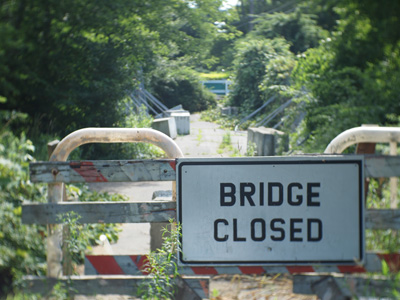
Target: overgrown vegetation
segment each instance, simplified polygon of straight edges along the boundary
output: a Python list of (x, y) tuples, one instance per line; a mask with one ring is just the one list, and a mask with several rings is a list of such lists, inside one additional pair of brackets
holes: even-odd
[(181, 229), (180, 224), (176, 224), (173, 220), (169, 220), (169, 225), (163, 229), (163, 240), (162, 247), (154, 251), (149, 254), (147, 263), (145, 264), (144, 271), (151, 276), (148, 284), (140, 286), (138, 295), (143, 299), (173, 299), (176, 292), (176, 284), (175, 280), (179, 275), (179, 271), (177, 263), (177, 257), (178, 253), (181, 249), (180, 241)]
[[(241, 0), (236, 8), (219, 10), (223, 0), (176, 0), (52, 1), (7, 0), (0, 4), (0, 163), (0, 287), (5, 291), (24, 274), (45, 274), (43, 240), (47, 233), (43, 226), (26, 226), (21, 223), (21, 202), (45, 202), (46, 186), (29, 182), (27, 168), (29, 161), (47, 159), (46, 143), (83, 127), (149, 127), (153, 119), (143, 109), (130, 107), (127, 97), (134, 89), (145, 86), (169, 107), (179, 104), (191, 112), (205, 110), (203, 120), (220, 122), (222, 128), (232, 129), (240, 124), (240, 129), (255, 126), (275, 127), (290, 135), (291, 150), (302, 153), (321, 152), (332, 138), (346, 129), (368, 123), (395, 126), (400, 124), (400, 2), (392, 0)], [(162, 157), (163, 153), (155, 146), (140, 144), (88, 145), (75, 150), (70, 157), (76, 159), (125, 159)], [(234, 82), (230, 95), (217, 104), (238, 106), (238, 116), (224, 116), (216, 107), (217, 101), (199, 82), (204, 79), (228, 78)], [(107, 232), (111, 241), (117, 238), (115, 227), (80, 225), (71, 217), (67, 222), (76, 224), (86, 241), (76, 246), (81, 250), (96, 241), (99, 232)], [(399, 251), (397, 232), (368, 233), (367, 248)], [(387, 208), (387, 182), (372, 181), (367, 206)], [(104, 198), (114, 202), (116, 196), (105, 196), (89, 191), (83, 187), (69, 186), (69, 196), (92, 200)], [(260, 111), (244, 123), (243, 118), (263, 106)], [(221, 147), (232, 147), (227, 135)], [(78, 263), (82, 258), (77, 251), (75, 259)], [(198, 142), (203, 137), (199, 131)]]
[[(213, 122), (219, 124), (222, 129), (225, 129), (234, 130), (236, 124), (238, 124), (240, 120), (237, 116), (231, 116), (222, 114), (220, 109), (216, 108), (217, 109), (211, 108), (207, 110), (206, 110), (201, 113), (201, 120), (209, 122)], [(243, 125), (242, 128), (244, 127)]]
[[(346, 129), (364, 124), (394, 125), (390, 114), (399, 115), (400, 111), (398, 85), (399, 71), (400, 31), (398, 26), (400, 7), (397, 1), (383, 1), (378, 5), (373, 1), (328, 1), (312, 0), (292, 1), (271, 1), (242, 1), (239, 12), (240, 20), (245, 21), (247, 26), (241, 29), (245, 34), (236, 41), (235, 61), (232, 72), (235, 85), (228, 102), (240, 108), (241, 119), (263, 105), (274, 96), (274, 100), (252, 118), (253, 124), (277, 127), (291, 135), (291, 149), (306, 152), (321, 152), (335, 136)], [(275, 114), (272, 113), (290, 99), (293, 101)]]
[(167, 65), (169, 66), (161, 66), (152, 73), (151, 80), (151, 89), (153, 93), (158, 99), (162, 99), (166, 106), (170, 108), (181, 104), (183, 108), (192, 112), (196, 112), (204, 110), (210, 107), (216, 107), (216, 99), (214, 94), (203, 88), (201, 81), (201, 77), (194, 71), (189, 68)]
[[(46, 202), (47, 190), (47, 185), (43, 184), (32, 183), (29, 179), (28, 166), (30, 162), (35, 160), (33, 156), (35, 148), (25, 135), (15, 136), (7, 127), (3, 127), (0, 132), (0, 298), (13, 289), (23, 275), (46, 275), (45, 248), (45, 238), (47, 234), (46, 226), (38, 225), (24, 225), (21, 221), (21, 203)], [(74, 263), (82, 264), (85, 250), (96, 244), (101, 234), (105, 234), (110, 241), (116, 241), (118, 237), (118, 228), (113, 225), (95, 224), (80, 227), (74, 249)], [(81, 201), (121, 201), (125, 200), (122, 196), (93, 192), (84, 187), (72, 186), (67, 187), (68, 196), (77, 198)], [(74, 223), (70, 217), (70, 223)]]

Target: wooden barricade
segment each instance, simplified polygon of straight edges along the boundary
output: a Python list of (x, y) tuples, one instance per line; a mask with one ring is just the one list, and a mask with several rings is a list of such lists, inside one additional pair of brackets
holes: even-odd
[[(400, 254), (367, 253), (365, 263), (358, 266), (326, 266), (267, 266), (181, 267), (180, 272), (183, 277), (187, 276), (188, 285), (202, 297), (208, 297), (208, 276), (220, 274), (258, 274), (289, 273), (294, 275), (294, 293), (321, 294), (329, 290), (337, 290), (337, 295), (357, 295), (370, 291), (368, 284), (375, 293), (386, 295), (394, 286), (391, 282), (367, 274), (380, 272), (383, 260), (387, 264), (392, 272), (400, 271)], [(31, 164), (31, 181), (36, 182), (56, 183), (141, 181), (175, 181), (175, 159), (159, 160), (96, 161), (40, 162)], [(38, 204), (28, 204), (23, 206), (22, 216), (24, 224), (55, 224), (60, 223), (56, 216), (68, 212), (73, 211), (80, 215), (82, 223), (124, 223), (165, 222), (176, 217), (176, 202), (170, 201), (122, 202), (94, 202), (88, 203), (74, 202)], [(87, 256), (85, 263), (87, 277), (71, 277), (75, 291), (86, 294), (118, 291), (118, 293), (135, 293), (138, 283), (146, 280), (142, 267), (146, 257), (140, 256)], [(365, 177), (385, 177), (400, 176), (400, 156), (383, 156), (365, 155)], [(365, 221), (366, 229), (400, 229), (400, 209), (368, 209), (365, 213)], [(58, 280), (69, 280), (65, 277), (57, 279), (31, 278), (32, 291), (39, 291), (35, 287), (44, 285), (48, 288)], [(313, 276), (297, 275), (303, 273), (314, 273)], [(348, 276), (347, 274), (365, 274), (362, 276)], [(394, 287), (398, 291), (400, 285)], [(204, 276), (195, 278), (189, 276)], [(322, 273), (330, 275), (318, 275)]]
[[(62, 276), (61, 269), (63, 254), (58, 248), (54, 251), (53, 247), (59, 247), (61, 232), (57, 215), (73, 211), (81, 216), (80, 223), (166, 223), (172, 218), (176, 218), (176, 203), (172, 197), (171, 201), (120, 202), (104, 203), (62, 202), (63, 194), (62, 183), (95, 182), (172, 181), (173, 196), (176, 178), (176, 159), (108, 161), (65, 161), (71, 151), (81, 144), (95, 142), (132, 142), (132, 135), (146, 142), (152, 142), (165, 150), (170, 158), (182, 157), (182, 153), (173, 141), (164, 135), (156, 134), (159, 140), (154, 141), (154, 131), (135, 129), (84, 129), (71, 134), (62, 141), (63, 147), (58, 146), (48, 162), (32, 163), (30, 169), (32, 182), (43, 182), (49, 184), (49, 204), (24, 204), (22, 210), (22, 221), (26, 224), (49, 224), (48, 252), (53, 251), (48, 260), (48, 277), (27, 277), (27, 289), (33, 292), (46, 293), (59, 281), (67, 283), (73, 293), (86, 295), (99, 294), (136, 294), (138, 287), (149, 280), (142, 267), (147, 256), (87, 256), (85, 262), (86, 276)], [(383, 261), (387, 265), (390, 272), (398, 272), (400, 268), (400, 253), (367, 253), (363, 264), (353, 266), (345, 265), (269, 266), (271, 265), (188, 267), (179, 268), (182, 276), (178, 278), (176, 284), (180, 289), (177, 299), (198, 299), (208, 297), (208, 284), (210, 275), (225, 274), (264, 274), (289, 273), (294, 275), (294, 293), (315, 294), (324, 299), (346, 299), (355, 295), (370, 295), (388, 297), (395, 291), (400, 292), (400, 284), (391, 280), (390, 276), (375, 276), (370, 273), (381, 273)], [(365, 155), (364, 166), (364, 177), (400, 177), (400, 156), (387, 156)], [(400, 209), (367, 209), (365, 213), (365, 229), (389, 229), (400, 230)], [(342, 148), (355, 140), (346, 136), (338, 143)], [(373, 129), (373, 133), (381, 134), (381, 130)], [(392, 129), (398, 135), (400, 140), (400, 131)], [(328, 148), (338, 147), (330, 144)]]
[[(57, 183), (121, 182), (150, 181), (175, 181), (175, 160), (100, 161), (39, 162), (30, 164), (30, 176), (32, 182)], [(119, 202), (69, 202), (25, 204), (22, 209), (22, 221), (26, 224), (61, 224), (62, 222), (57, 216), (70, 212), (76, 212), (81, 218), (79, 223), (163, 223), (168, 224), (169, 219), (174, 219), (176, 215), (176, 202), (172, 201)], [(101, 258), (101, 264), (108, 271), (86, 276), (61, 276), (54, 278), (27, 277), (27, 290), (34, 293), (48, 293), (57, 282), (67, 282), (73, 293), (86, 295), (99, 294), (125, 294), (136, 295), (139, 286), (148, 280), (144, 267), (146, 257), (144, 256), (134, 265), (138, 268), (135, 274), (129, 274), (120, 269), (112, 257)], [(182, 276), (182, 280), (178, 279), (176, 284), (180, 289), (178, 299), (199, 299), (208, 297), (209, 278), (205, 276)]]

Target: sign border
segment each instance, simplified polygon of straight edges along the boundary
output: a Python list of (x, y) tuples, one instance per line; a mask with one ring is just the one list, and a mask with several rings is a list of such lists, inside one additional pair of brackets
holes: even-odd
[[(311, 164), (357, 164), (358, 168), (359, 184), (358, 183), (359, 193), (359, 249), (358, 249), (360, 260), (355, 260), (293, 260), (271, 261), (247, 261), (243, 260), (237, 261), (184, 261), (182, 250), (178, 254), (178, 264), (188, 266), (225, 266), (229, 265), (240, 266), (262, 265), (267, 266), (271, 266), (306, 265), (339, 265), (353, 265), (362, 263), (365, 257), (364, 199), (364, 157), (359, 155), (353, 155), (348, 157), (342, 156), (321, 156), (315, 157), (311, 156), (287, 157), (279, 157), (235, 158), (176, 158), (177, 174), (177, 220), (183, 227), (182, 204), (182, 167), (189, 165), (271, 165), (275, 164), (286, 165), (290, 164), (294, 165)], [(183, 246), (182, 236), (180, 234), (179, 239), (181, 247)]]

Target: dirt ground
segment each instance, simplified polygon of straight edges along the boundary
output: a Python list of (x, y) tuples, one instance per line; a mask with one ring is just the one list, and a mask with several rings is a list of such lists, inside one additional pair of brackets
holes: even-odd
[(292, 292), (292, 281), (290, 276), (286, 275), (278, 275), (273, 276), (269, 275), (260, 276), (236, 275), (235, 276), (229, 275), (221, 275), (213, 277), (210, 284), (210, 299), (219, 300), (227, 300), (231, 299), (240, 300), (287, 300), (291, 299), (308, 300), (315, 300), (318, 298), (314, 296), (294, 294)]

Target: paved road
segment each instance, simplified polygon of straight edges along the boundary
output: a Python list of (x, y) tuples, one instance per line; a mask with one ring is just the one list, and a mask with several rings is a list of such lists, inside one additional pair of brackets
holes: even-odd
[[(247, 132), (236, 132), (220, 129), (218, 125), (213, 123), (201, 121), (199, 114), (191, 115), (190, 130), (190, 135), (178, 136), (175, 141), (181, 149), (185, 157), (228, 157), (234, 154), (244, 155), (246, 152), (247, 136)], [(97, 247), (93, 250), (94, 254), (117, 254), (121, 255), (128, 254), (144, 254), (150, 252), (150, 238), (149, 234), (150, 228), (150, 224), (123, 224), (118, 243), (110, 245), (112, 247)], [(104, 191), (120, 193), (128, 196), (131, 201), (148, 201), (152, 199), (153, 192), (159, 190), (171, 190), (172, 182), (136, 182), (134, 183), (96, 183), (90, 184), (90, 187), (99, 191)], [(220, 149), (223, 138), (229, 132), (231, 139), (232, 149)]]

